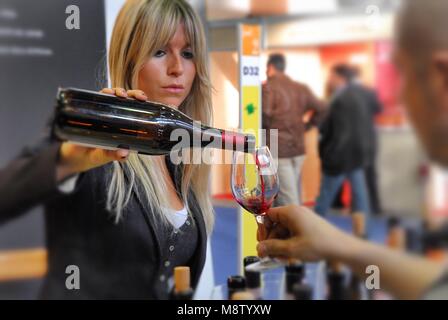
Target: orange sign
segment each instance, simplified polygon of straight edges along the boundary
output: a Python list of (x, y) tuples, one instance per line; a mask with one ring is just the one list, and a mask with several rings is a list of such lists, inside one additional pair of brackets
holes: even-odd
[(260, 56), (260, 51), (261, 43), (260, 45), (261, 33), (261, 26), (257, 25), (242, 25), (242, 42), (243, 46), (242, 55), (245, 56)]

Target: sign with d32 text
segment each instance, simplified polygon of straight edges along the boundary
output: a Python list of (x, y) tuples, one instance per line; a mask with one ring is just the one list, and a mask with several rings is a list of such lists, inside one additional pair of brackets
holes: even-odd
[[(240, 125), (242, 130), (247, 133), (255, 134), (257, 141), (258, 146), (260, 138), (258, 135), (261, 128), (261, 90), (260, 67), (261, 37), (261, 25), (251, 25), (241, 24), (239, 27), (239, 63), (240, 85)], [(256, 237), (257, 225), (254, 216), (242, 208), (239, 217), (239, 267), (242, 268), (242, 260), (245, 256), (256, 255)], [(255, 181), (257, 177), (255, 175), (246, 177)]]

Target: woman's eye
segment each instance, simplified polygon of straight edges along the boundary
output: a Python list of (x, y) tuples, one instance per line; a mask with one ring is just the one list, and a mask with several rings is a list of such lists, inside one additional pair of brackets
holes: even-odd
[(184, 51), (182, 54), (183, 57), (187, 59), (193, 59), (194, 56), (192, 52), (188, 51)]
[(161, 56), (165, 55), (165, 52), (163, 50), (159, 50), (153, 55), (156, 57), (163, 57)]

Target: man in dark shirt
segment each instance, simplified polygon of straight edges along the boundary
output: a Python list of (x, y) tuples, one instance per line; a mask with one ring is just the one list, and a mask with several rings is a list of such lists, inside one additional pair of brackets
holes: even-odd
[(330, 104), (328, 115), (320, 128), (321, 135), (319, 143), (319, 150), (322, 163), (322, 178), (321, 187), (315, 210), (323, 216), (327, 213), (336, 196), (338, 191), (345, 179), (349, 180), (351, 184), (353, 197), (353, 211), (362, 212), (366, 214), (370, 213), (370, 205), (366, 185), (364, 170), (372, 161), (374, 149), (374, 131), (371, 121), (371, 114), (364, 90), (352, 82), (353, 71), (348, 65), (337, 65), (332, 70), (329, 81), (333, 94)]
[(359, 78), (359, 69), (353, 67), (352, 69), (354, 74), (353, 85), (355, 85), (363, 95), (367, 104), (368, 109), (370, 116), (370, 122), (369, 124), (373, 133), (373, 147), (371, 155), (371, 159), (364, 170), (368, 194), (370, 202), (370, 209), (373, 214), (380, 214), (382, 211), (381, 201), (378, 186), (378, 174), (376, 162), (378, 150), (378, 135), (375, 126), (375, 116), (382, 112), (383, 107), (375, 91), (362, 84)]

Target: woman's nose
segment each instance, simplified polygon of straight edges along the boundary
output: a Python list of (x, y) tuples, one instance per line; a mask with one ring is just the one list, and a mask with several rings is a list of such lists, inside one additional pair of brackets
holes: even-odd
[(183, 74), (183, 66), (182, 61), (180, 56), (176, 55), (170, 59), (168, 69), (168, 74), (172, 76), (179, 76)]

